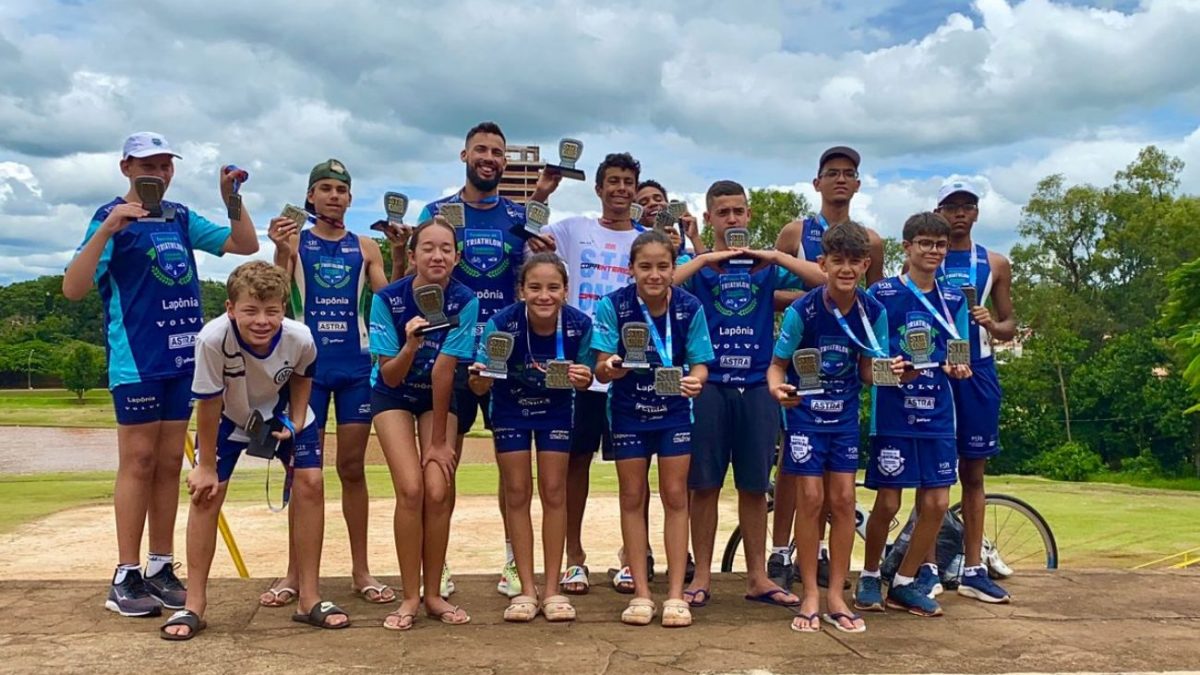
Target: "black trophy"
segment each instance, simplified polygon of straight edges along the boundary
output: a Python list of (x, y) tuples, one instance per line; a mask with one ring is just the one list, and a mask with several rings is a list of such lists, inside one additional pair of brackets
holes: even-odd
[(175, 212), (173, 208), (164, 208), (162, 202), (165, 192), (165, 183), (161, 178), (150, 176), (141, 176), (134, 179), (134, 188), (143, 209), (148, 212), (148, 216), (140, 219), (139, 222), (166, 222), (174, 219)]
[(562, 138), (559, 143), (559, 153), (560, 159), (558, 164), (545, 164), (545, 170), (551, 173), (556, 173), (565, 178), (577, 180), (585, 180), (585, 173), (575, 166), (581, 155), (583, 147), (582, 141), (569, 138)]
[(426, 326), (421, 327), (416, 331), (417, 335), (424, 335), (430, 332), (459, 326), (459, 316), (447, 317), (444, 310), (444, 292), (442, 287), (436, 284), (429, 284), (413, 289), (414, 296), (418, 309), (428, 322)]
[(647, 358), (647, 349), (649, 344), (650, 330), (649, 324), (640, 322), (629, 322), (622, 327), (621, 340), (626, 352), (620, 367), (627, 369), (647, 369), (652, 367)]
[(912, 358), (912, 367), (917, 370), (933, 368), (940, 364), (932, 360), (933, 345), (929, 328), (909, 328), (906, 334), (906, 339), (909, 351)]
[(792, 356), (792, 365), (798, 376), (798, 382), (796, 386), (796, 390), (790, 397), (817, 395), (824, 393), (820, 377), (821, 371), (821, 354), (818, 348), (803, 348), (795, 351)]
[[(227, 216), (232, 222), (241, 219), (242, 209), (242, 198), (239, 191), (243, 181), (239, 180), (235, 177), (232, 187), (232, 192), (224, 198), (227, 208)], [(234, 165), (229, 165), (223, 168), (227, 172), (241, 172), (242, 170)], [(248, 181), (248, 172), (246, 179)]]
[(494, 379), (507, 379), (508, 371), (508, 366), (507, 362), (513, 351), (515, 340), (514, 334), (498, 331), (489, 335), (485, 343), (485, 353), (487, 357), (487, 362), (480, 375)]

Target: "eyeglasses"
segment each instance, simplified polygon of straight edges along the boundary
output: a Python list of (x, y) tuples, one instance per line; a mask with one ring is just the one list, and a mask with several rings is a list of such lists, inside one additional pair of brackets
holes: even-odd
[(858, 178), (858, 171), (854, 169), (846, 169), (842, 170), (834, 169), (830, 169), (823, 171), (819, 176), (824, 179), (835, 180), (840, 177), (844, 177), (848, 180), (854, 180)]
[(910, 243), (916, 246), (922, 252), (927, 253), (933, 251), (938, 251), (940, 252), (948, 250), (948, 240), (917, 239), (911, 242)]
[(978, 210), (978, 204), (943, 204), (936, 209), (941, 212), (952, 213), (958, 212), (961, 213), (970, 213)]

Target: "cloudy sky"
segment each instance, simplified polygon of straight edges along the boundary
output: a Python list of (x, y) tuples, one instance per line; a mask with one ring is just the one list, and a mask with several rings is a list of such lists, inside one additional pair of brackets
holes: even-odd
[[(359, 230), (382, 215), (380, 196), (391, 188), (411, 195), (414, 209), (462, 184), (463, 168), (457, 157), (464, 131), (480, 119), (495, 119), (514, 143), (540, 144), (548, 155), (561, 135), (581, 138), (589, 179), (606, 151), (632, 150), (649, 176), (696, 205), (710, 181), (730, 177), (753, 187), (784, 187), (810, 195), (817, 154), (828, 145), (848, 143), (863, 152), (864, 186), (851, 211), (857, 219), (895, 237), (906, 215), (931, 206), (938, 185), (950, 174), (974, 178), (985, 190), (978, 240), (1005, 251), (1014, 241), (1021, 208), (1040, 177), (1063, 172), (1070, 181), (1103, 184), (1152, 142), (1187, 161), (1183, 189), (1200, 194), (1200, 74), (1192, 50), (1200, 40), (1200, 0), (1146, 0), (1139, 2), (884, 0), (869, 3), (805, 0), (735, 4), (702, 0), (615, 3), (556, 0), (307, 3), (293, 0), (140, 2), (131, 0), (5, 0), (0, 6), (0, 283), (62, 271), (96, 207), (127, 188), (117, 166), (121, 141), (132, 130), (163, 132), (183, 155), (169, 196), (215, 219), (222, 214), (216, 178), (219, 165), (235, 162), (253, 174), (242, 192), (261, 230), (285, 202), (302, 200), (309, 168), (330, 156), (345, 161), (355, 179), (350, 227)], [(590, 184), (566, 181), (551, 202), (555, 218), (598, 209)], [(237, 261), (203, 257), (204, 276), (223, 276)]]

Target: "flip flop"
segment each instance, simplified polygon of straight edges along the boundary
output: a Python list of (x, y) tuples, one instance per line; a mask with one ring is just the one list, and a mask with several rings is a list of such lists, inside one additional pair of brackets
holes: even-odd
[[(586, 565), (570, 565), (565, 571), (560, 583), (563, 593), (571, 595), (585, 595), (590, 591), (589, 570)], [(567, 588), (568, 584), (581, 584), (582, 588), (578, 590)]]
[[(292, 617), (293, 621), (324, 629), (341, 629), (349, 627), (350, 623), (348, 614), (331, 601), (319, 601), (312, 606), (308, 613), (294, 613)], [(338, 614), (346, 616), (347, 621), (341, 624), (334, 625), (326, 622), (329, 617)]]
[[(453, 609), (442, 612), (439, 614), (428, 613), (428, 616), (437, 618), (443, 623), (449, 625), (464, 625), (469, 623), (471, 619), (459, 606), (454, 606)], [(460, 620), (456, 618), (461, 613), (464, 618)]]
[[(412, 613), (405, 613), (400, 610), (397, 610), (388, 614), (382, 625), (383, 629), (400, 632), (411, 630), (415, 622), (416, 614)], [(399, 618), (395, 625), (388, 625), (387, 618), (394, 616)]]
[(776, 597), (781, 595), (786, 596), (791, 594), (781, 588), (776, 588), (757, 595), (752, 595), (748, 594), (744, 596), (746, 600), (756, 602), (783, 607), (797, 607), (801, 605), (801, 600), (798, 599), (794, 602), (781, 602)]
[[(397, 597), (393, 589), (389, 586), (385, 584), (369, 585), (359, 588), (352, 586), (352, 592), (362, 596), (366, 602), (374, 604), (387, 604), (396, 601)], [(385, 593), (391, 590), (391, 598), (385, 598)]]
[(261, 595), (259, 600), (260, 606), (274, 608), (283, 607), (297, 600), (298, 596), (298, 592), (296, 589), (289, 587), (276, 588), (272, 587), (267, 589), (262, 595), (270, 594), (274, 598), (270, 601), (264, 601)]
[[(797, 613), (790, 626), (793, 631), (804, 633), (817, 633), (821, 631), (817, 613), (806, 615), (801, 613)], [(805, 623), (801, 627), (796, 623), (802, 619)], [(816, 626), (812, 625), (815, 620)]]
[(548, 621), (553, 622), (575, 621), (576, 617), (576, 610), (567, 597), (560, 595), (555, 595), (547, 598), (543, 603), (542, 612)]
[(706, 606), (710, 597), (710, 591), (706, 588), (699, 588), (701, 589), (687, 590), (684, 591), (684, 598), (690, 607), (697, 608)]
[(821, 619), (825, 622), (835, 627), (838, 631), (846, 633), (861, 633), (866, 631), (866, 625), (858, 626), (852, 629), (848, 629), (841, 624), (842, 619), (850, 621), (852, 625), (856, 621), (864, 620), (860, 614), (852, 613), (833, 612), (821, 614)]
[(624, 594), (630, 594), (634, 593), (635, 587), (630, 568), (624, 565), (619, 571), (615, 571), (612, 577), (612, 585), (617, 592)]
[[(189, 610), (184, 609), (176, 612), (166, 621), (160, 629), (160, 637), (165, 640), (172, 641), (184, 641), (189, 640), (207, 627), (206, 623), (200, 616)], [(185, 635), (178, 635), (170, 633), (165, 629), (172, 626), (186, 626), (190, 631)]]

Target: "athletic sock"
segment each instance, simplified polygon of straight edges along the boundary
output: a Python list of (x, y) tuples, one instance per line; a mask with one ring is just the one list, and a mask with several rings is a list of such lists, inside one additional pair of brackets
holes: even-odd
[(160, 554), (150, 553), (148, 559), (145, 573), (147, 577), (152, 577), (160, 573), (164, 567), (170, 567), (173, 563), (173, 554)]
[(112, 583), (115, 585), (123, 583), (128, 572), (135, 571), (140, 571), (140, 566), (137, 562), (130, 564), (123, 564), (117, 566)]
[(966, 567), (963, 571), (963, 576), (974, 576), (978, 574), (986, 574), (987, 572), (985, 565), (977, 565), (979, 566)]
[(828, 560), (830, 556), (827, 542), (821, 541), (819, 544), (819, 559)]
[(785, 545), (781, 547), (772, 547), (771, 551), (771, 555), (775, 555), (777, 554), (786, 558), (787, 558), (789, 551), (789, 547)]
[(513, 548), (511, 541), (506, 541), (505, 545), (506, 551), (506, 563), (512, 563), (515, 559)]
[(914, 577), (904, 576), (897, 573), (894, 577), (891, 586), (894, 587), (900, 587), (914, 583)]
[(881, 573), (878, 569), (873, 571), (864, 569), (861, 573), (860, 577), (873, 578), (881, 578)]

